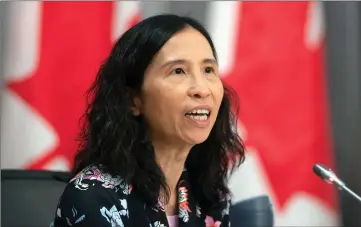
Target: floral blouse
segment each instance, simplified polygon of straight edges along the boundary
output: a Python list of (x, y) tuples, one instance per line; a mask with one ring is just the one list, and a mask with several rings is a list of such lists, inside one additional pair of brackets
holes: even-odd
[[(111, 175), (107, 173), (102, 172), (98, 167), (93, 165), (86, 168), (75, 176), (69, 183), (65, 189), (59, 201), (51, 227), (85, 226), (90, 227), (169, 227), (163, 204), (159, 202), (156, 207), (147, 207), (132, 190), (132, 186), (124, 183), (120, 177)], [(185, 169), (178, 184), (178, 227), (188, 226), (195, 227), (230, 227), (229, 216), (230, 201), (225, 199), (222, 209), (217, 212), (210, 214), (205, 214), (192, 196), (187, 179), (187, 172)]]

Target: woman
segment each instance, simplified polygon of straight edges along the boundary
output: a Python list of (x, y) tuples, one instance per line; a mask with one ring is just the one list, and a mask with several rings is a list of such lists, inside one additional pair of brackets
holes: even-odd
[(125, 32), (116, 43), (108, 58), (100, 69), (95, 82), (89, 92), (90, 101), (85, 116), (86, 122), (81, 138), (81, 147), (75, 159), (74, 177), (66, 187), (60, 200), (55, 215), (54, 226), (123, 226), (127, 227), (172, 226), (229, 226), (230, 193), (227, 184), (228, 174), (244, 160), (244, 147), (235, 129), (235, 115), (231, 111), (231, 104), (233, 93), (222, 84), (219, 74), (215, 48), (209, 35), (203, 26), (192, 19), (173, 15), (161, 15), (146, 19)]

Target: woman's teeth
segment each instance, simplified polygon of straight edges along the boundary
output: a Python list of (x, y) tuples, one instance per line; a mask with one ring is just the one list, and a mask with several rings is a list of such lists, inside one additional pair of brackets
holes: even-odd
[(210, 111), (206, 109), (198, 109), (191, 111), (186, 114), (186, 116), (194, 120), (201, 121), (206, 121), (208, 119)]
[(186, 114), (204, 114), (209, 115), (209, 113), (210, 111), (206, 109), (198, 109), (191, 111)]
[(187, 114), (186, 116), (192, 119), (200, 121), (206, 121), (208, 119), (208, 115), (193, 115)]

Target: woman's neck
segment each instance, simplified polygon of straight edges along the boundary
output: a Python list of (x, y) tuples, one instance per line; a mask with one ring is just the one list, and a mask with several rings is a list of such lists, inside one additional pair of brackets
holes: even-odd
[(189, 146), (185, 146), (176, 148), (162, 144), (155, 143), (154, 145), (155, 154), (157, 161), (161, 168), (166, 178), (168, 186), (170, 187), (171, 193), (175, 189), (184, 168), (185, 162), (190, 151), (191, 147)]
[(175, 146), (168, 146), (164, 144), (154, 143), (153, 144), (157, 161), (161, 168), (165, 176), (171, 194), (170, 195), (168, 205), (167, 203), (166, 208), (169, 207), (170, 209), (166, 209), (167, 215), (173, 215), (177, 212), (173, 209), (177, 209), (177, 184), (180, 178), (184, 168), (184, 165), (191, 148), (191, 146), (184, 146), (175, 148)]

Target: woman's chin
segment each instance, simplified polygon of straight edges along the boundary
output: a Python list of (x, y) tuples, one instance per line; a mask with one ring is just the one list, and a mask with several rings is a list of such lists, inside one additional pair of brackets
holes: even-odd
[(194, 145), (202, 143), (207, 140), (207, 139), (209, 135), (209, 133), (205, 135), (201, 135), (204, 133), (197, 133), (199, 134), (194, 134), (187, 136), (188, 138), (186, 139), (187, 143)]

